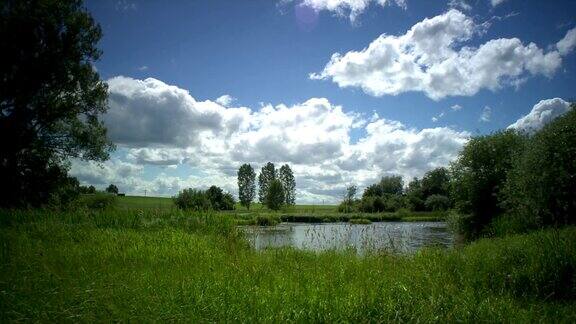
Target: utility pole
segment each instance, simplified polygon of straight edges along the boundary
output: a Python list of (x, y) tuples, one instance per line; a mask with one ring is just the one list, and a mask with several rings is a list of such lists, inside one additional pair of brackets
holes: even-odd
[(147, 190), (145, 188), (145, 198), (147, 195)]

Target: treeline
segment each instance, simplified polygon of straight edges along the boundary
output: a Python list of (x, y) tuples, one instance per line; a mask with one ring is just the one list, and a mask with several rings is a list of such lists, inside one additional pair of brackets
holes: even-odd
[(451, 189), (456, 208), (462, 216), (458, 218), (457, 224), (461, 231), (473, 237), (484, 235), (496, 235), (523, 231), (550, 226), (556, 227), (576, 223), (576, 105), (572, 102), (570, 111), (547, 125), (534, 134), (521, 133), (511, 130), (503, 131), (490, 135), (473, 138), (464, 148), (459, 157), (451, 167), (452, 180)]
[[(296, 188), (295, 178), (289, 165), (285, 164), (277, 171), (273, 163), (269, 162), (261, 168), (261, 172), (258, 176), (258, 199), (260, 203), (273, 210), (278, 210), (284, 206), (291, 206), (295, 205), (295, 186)], [(249, 209), (256, 196), (256, 175), (253, 168), (250, 164), (243, 164), (238, 171), (238, 180), (239, 198), (241, 205)]]
[(445, 168), (438, 168), (426, 173), (422, 179), (414, 178), (405, 189), (402, 177), (398, 175), (386, 176), (382, 177), (378, 183), (370, 185), (364, 190), (361, 199), (355, 199), (357, 187), (353, 186), (348, 187), (345, 198), (338, 208), (339, 212), (363, 212), (367, 213), (382, 212), (394, 212), (402, 209), (406, 209), (414, 211), (430, 211), (447, 210), (453, 206), (453, 202), (450, 191), (450, 176), (449, 171)]
[(189, 209), (198, 211), (217, 210), (233, 210), (235, 207), (235, 200), (231, 193), (225, 192), (219, 187), (213, 185), (208, 190), (203, 190), (190, 188), (180, 191), (178, 195), (174, 197), (174, 202), (179, 209)]
[(422, 179), (414, 178), (405, 189), (401, 176), (387, 176), (364, 190), (361, 199), (355, 199), (357, 187), (349, 186), (343, 202), (338, 206), (341, 212), (392, 212), (404, 208), (416, 211), (455, 209), (451, 221), (457, 230), (471, 238), (487, 235), (497, 235), (522, 232), (549, 226), (560, 226), (576, 223), (576, 107), (573, 103), (570, 111), (532, 134), (508, 130), (500, 131), (493, 134), (472, 138), (465, 146), (456, 160), (447, 168), (438, 168), (426, 173)]
[[(258, 177), (258, 199), (260, 203), (273, 210), (277, 210), (284, 206), (290, 206), (295, 204), (295, 179), (292, 171), (289, 165), (285, 164), (277, 171), (273, 163), (269, 162), (263, 166)], [(198, 211), (215, 210), (234, 210), (236, 202), (232, 194), (225, 192), (220, 188), (216, 186), (211, 186), (208, 190), (194, 189), (191, 188), (182, 190), (174, 197), (174, 201), (177, 207), (181, 209), (189, 209)], [(240, 204), (248, 209), (256, 197), (256, 173), (250, 164), (243, 164), (238, 171), (238, 193)]]

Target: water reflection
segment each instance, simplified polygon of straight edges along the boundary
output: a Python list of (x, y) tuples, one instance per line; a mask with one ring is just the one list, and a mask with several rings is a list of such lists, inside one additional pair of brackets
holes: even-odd
[(359, 253), (377, 250), (383, 250), (400, 253), (410, 253), (426, 246), (434, 246), (449, 247), (453, 245), (454, 240), (452, 234), (448, 231), (445, 222), (379, 222), (366, 225), (358, 225), (346, 223), (315, 224), (297, 223), (284, 223), (271, 227), (246, 226), (242, 227), (247, 234), (247, 239), (254, 248), (259, 249), (270, 247), (292, 246), (297, 248), (317, 251), (335, 249), (355, 248)]

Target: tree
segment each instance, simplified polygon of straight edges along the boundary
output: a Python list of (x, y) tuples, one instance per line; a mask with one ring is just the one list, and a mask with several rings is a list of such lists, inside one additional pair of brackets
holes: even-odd
[(426, 197), (424, 195), (422, 188), (422, 181), (415, 177), (408, 185), (406, 192), (407, 203), (409, 204), (409, 208), (415, 211), (421, 211), (425, 210), (425, 201)]
[(112, 184), (111, 184), (106, 188), (106, 192), (109, 193), (114, 194), (118, 194), (119, 191), (116, 185)]
[(250, 164), (243, 164), (238, 171), (238, 178), (239, 198), (241, 205), (244, 206), (249, 210), (251, 204), (255, 197), (256, 192), (255, 174), (254, 170)]
[(379, 183), (371, 185), (366, 188), (363, 193), (363, 197), (371, 196), (378, 197), (383, 197), (387, 195), (401, 195), (403, 191), (403, 181), (401, 176), (397, 175), (398, 176), (386, 176), (382, 177)]
[(224, 193), (220, 208), (222, 210), (234, 210), (236, 202), (235, 201), (234, 197), (230, 193), (226, 192), (227, 193)]
[(460, 153), (458, 159), (451, 165), (451, 194), (459, 211), (470, 216), (466, 231), (473, 236), (478, 236), (488, 223), (502, 212), (500, 196), (501, 190), (512, 167), (512, 160), (523, 147), (524, 137), (513, 131), (509, 130), (495, 133), (491, 135), (481, 136), (473, 138), (468, 142)]
[(273, 210), (279, 210), (282, 205), (283, 205), (285, 201), (285, 197), (284, 190), (282, 183), (277, 179), (273, 179), (269, 184), (268, 188), (268, 192), (266, 196), (265, 201), (267, 207)]
[(276, 178), (276, 173), (274, 163), (269, 162), (264, 166), (263, 166), (260, 173), (258, 177), (259, 187), (259, 199), (260, 203), (265, 204), (266, 202), (266, 196), (267, 196), (270, 183)]
[(3, 58), (0, 62), (0, 162), (0, 206), (41, 205), (57, 190), (59, 182), (66, 177), (67, 162), (70, 158), (103, 161), (107, 159), (114, 146), (106, 137), (106, 129), (98, 117), (107, 111), (107, 87), (93, 67), (93, 63), (102, 55), (96, 45), (101, 37), (101, 30), (79, 0), (65, 0), (59, 1), (43, 0), (31, 1), (5, 0), (0, 3), (0, 46)]
[(556, 226), (576, 223), (576, 104), (572, 103), (570, 111), (545, 126), (526, 141), (525, 149), (514, 158), (513, 167), (507, 179), (503, 189), (504, 205), (511, 214), (524, 222), (527, 226)]
[(292, 171), (289, 165), (285, 164), (280, 168), (279, 173), (279, 179), (283, 185), (285, 197), (285, 204), (289, 206), (295, 205), (295, 179)]
[(344, 207), (344, 212), (351, 212), (354, 202), (355, 197), (357, 193), (357, 189), (358, 189), (356, 185), (349, 185), (346, 189), (346, 191), (344, 199), (345, 209)]
[(402, 177), (398, 175), (393, 175), (395, 176), (388, 176), (382, 177), (379, 183), (379, 185), (381, 189), (383, 194), (400, 195), (403, 193), (403, 182)]
[(426, 208), (433, 211), (446, 210), (450, 207), (450, 201), (448, 197), (442, 195), (434, 194), (427, 197), (425, 203)]
[(432, 195), (439, 195), (448, 196), (450, 188), (450, 179), (448, 170), (446, 168), (440, 167), (427, 172), (424, 176), (421, 181), (423, 194), (426, 198)]
[(222, 189), (214, 185), (212, 185), (206, 192), (207, 197), (210, 202), (212, 210), (220, 210), (223, 203), (223, 200), (224, 194)]

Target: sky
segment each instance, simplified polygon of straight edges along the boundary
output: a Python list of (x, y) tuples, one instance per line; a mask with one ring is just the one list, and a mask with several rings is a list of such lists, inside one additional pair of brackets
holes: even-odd
[(532, 132), (569, 110), (576, 91), (576, 1), (474, 0), (250, 0), (170, 1), (88, 0), (84, 4), (104, 31), (99, 45), (104, 55), (93, 65), (109, 88), (108, 112), (102, 117), (111, 140), (118, 146), (109, 161), (100, 164), (74, 160), (70, 172), (83, 183), (102, 188), (113, 182), (124, 193), (138, 195), (171, 196), (185, 188), (205, 188), (215, 184), (236, 195), (236, 172), (240, 165), (248, 162), (258, 171), (268, 160), (279, 166), (288, 163), (295, 172), (298, 203), (338, 203), (348, 185), (355, 184), (361, 189), (387, 175), (401, 175), (406, 182), (434, 168), (448, 166), (471, 137), (509, 128)]

